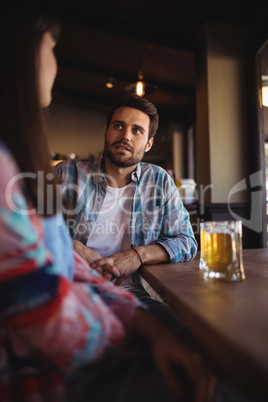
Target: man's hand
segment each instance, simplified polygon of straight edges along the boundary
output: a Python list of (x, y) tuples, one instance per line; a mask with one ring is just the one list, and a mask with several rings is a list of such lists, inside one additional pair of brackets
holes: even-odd
[[(131, 249), (118, 253), (112, 255), (108, 257), (104, 257), (95, 261), (91, 265), (92, 267), (100, 272), (102, 271), (106, 279), (111, 280), (116, 279), (115, 284), (120, 285), (124, 281), (140, 267), (141, 263), (136, 251), (131, 248)], [(136, 248), (141, 256), (143, 262), (148, 264), (166, 262), (169, 260), (169, 256), (166, 250), (160, 245), (156, 244), (154, 245), (142, 246), (136, 247)], [(119, 274), (115, 274), (117, 269), (118, 273)]]
[(77, 240), (73, 240), (73, 243), (75, 251), (83, 258), (84, 258), (89, 265), (91, 265), (92, 262), (102, 257), (100, 255), (89, 248), (85, 246), (81, 242)]
[[(79, 255), (93, 268), (97, 270), (101, 275), (103, 275), (103, 271), (101, 266), (92, 266), (92, 263), (103, 258), (100, 255), (86, 246), (84, 246), (81, 242), (77, 240), (73, 240), (73, 242), (74, 248)], [(111, 266), (110, 268), (111, 276), (116, 277), (116, 278), (120, 276), (119, 272), (115, 267)]]
[(132, 249), (126, 251), (112, 255), (108, 257), (103, 257), (95, 261), (90, 266), (100, 272), (102, 271), (105, 278), (109, 280), (116, 278), (115, 284), (119, 285), (138, 269), (140, 265), (140, 261), (138, 256), (134, 250)]

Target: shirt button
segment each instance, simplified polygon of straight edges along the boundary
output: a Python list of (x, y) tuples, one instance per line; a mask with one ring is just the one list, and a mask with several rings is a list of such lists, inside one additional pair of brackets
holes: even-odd
[(100, 202), (101, 200), (101, 198), (96, 199)]

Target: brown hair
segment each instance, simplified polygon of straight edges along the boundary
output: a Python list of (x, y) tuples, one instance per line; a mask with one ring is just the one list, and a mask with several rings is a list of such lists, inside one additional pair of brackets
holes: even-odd
[[(48, 173), (52, 173), (49, 151), (44, 125), (43, 111), (39, 102), (36, 56), (44, 33), (50, 31), (56, 40), (59, 34), (59, 22), (47, 12), (32, 5), (28, 7), (24, 4), (6, 13), (1, 13), (0, 22), (0, 49), (1, 53), (0, 74), (0, 139), (7, 145), (14, 157), (22, 173), (35, 173), (36, 179), (30, 178), (25, 178), (25, 194), (34, 207), (37, 208), (38, 200), (42, 199), (45, 207), (47, 201), (46, 190), (49, 183), (54, 189), (54, 200), (56, 200), (56, 183)], [(37, 174), (41, 170), (44, 174), (44, 191), (38, 189)], [(46, 216), (46, 207), (43, 212)], [(55, 213), (55, 204), (53, 210)]]
[(159, 116), (156, 107), (149, 101), (145, 98), (141, 98), (141, 97), (135, 94), (131, 93), (117, 100), (112, 107), (107, 116), (106, 125), (106, 130), (109, 127), (115, 110), (121, 107), (128, 107), (136, 109), (141, 111), (148, 115), (150, 119), (149, 136), (148, 140), (155, 136), (158, 127), (159, 121)]

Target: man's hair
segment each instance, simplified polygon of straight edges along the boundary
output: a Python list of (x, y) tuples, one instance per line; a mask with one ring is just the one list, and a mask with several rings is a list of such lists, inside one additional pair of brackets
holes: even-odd
[(108, 129), (112, 120), (114, 113), (118, 108), (123, 107), (128, 107), (139, 110), (147, 114), (150, 119), (149, 132), (149, 136), (148, 140), (155, 136), (158, 127), (159, 121), (159, 116), (156, 108), (151, 102), (146, 99), (139, 96), (133, 93), (127, 95), (116, 100), (112, 107), (107, 116), (107, 121), (106, 129)]

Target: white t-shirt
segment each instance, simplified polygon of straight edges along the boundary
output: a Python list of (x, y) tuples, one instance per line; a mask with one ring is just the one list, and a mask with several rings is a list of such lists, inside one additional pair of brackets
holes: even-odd
[(92, 231), (87, 240), (87, 246), (98, 253), (103, 256), (108, 256), (131, 248), (131, 239), (130, 226), (132, 210), (132, 204), (133, 200), (132, 193), (132, 188), (131, 183), (121, 188), (114, 188), (107, 186), (106, 196), (105, 197), (102, 208), (99, 214)]
[[(131, 219), (133, 198), (132, 195), (133, 188), (131, 183), (121, 188), (114, 188), (107, 186), (106, 195), (102, 207), (92, 231), (87, 240), (87, 246), (102, 256), (108, 256), (131, 248), (131, 238), (130, 225)], [(131, 277), (124, 281), (122, 285), (131, 285), (133, 282)]]

